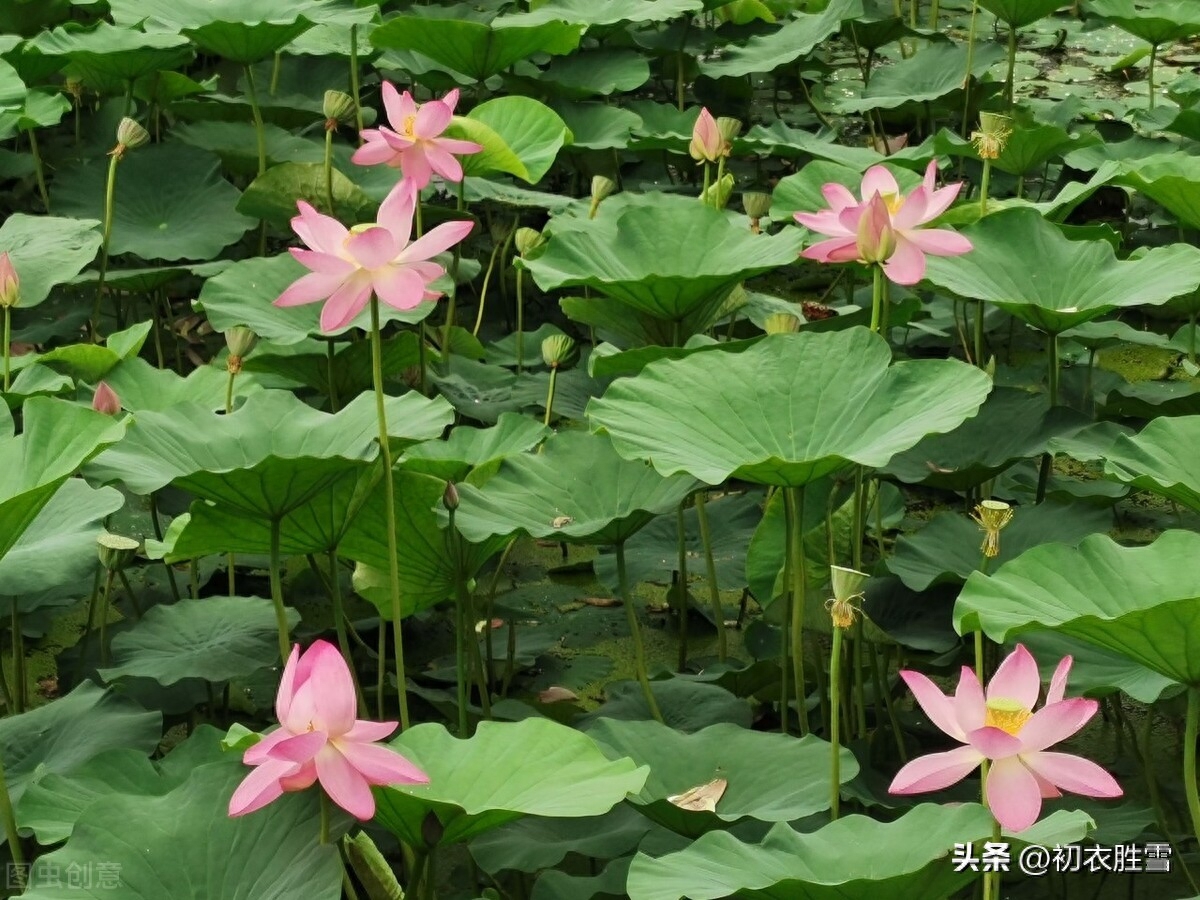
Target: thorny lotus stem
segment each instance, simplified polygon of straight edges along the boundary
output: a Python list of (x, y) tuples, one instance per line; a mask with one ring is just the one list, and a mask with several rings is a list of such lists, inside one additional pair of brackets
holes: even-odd
[(332, 153), (333, 129), (326, 127), (325, 132), (325, 142), (323, 164), (323, 169), (327, 211), (330, 216), (336, 216), (334, 204)]
[(108, 264), (110, 239), (114, 214), (115, 184), (120, 155), (114, 152), (110, 157), (106, 183), (102, 233), (101, 257), (92, 317), (92, 332), (95, 340), (99, 340), (99, 327), (103, 292)]
[(485, 272), (484, 278), (480, 292), (479, 303), (476, 319), (472, 332), (473, 336), (477, 336), (481, 327), (485, 310), (487, 291), (496, 261), (498, 252), (502, 246), (502, 242), (494, 244), (489, 259), (488, 267)]
[(1148, 73), (1149, 107), (1152, 111), (1155, 107), (1156, 102), (1155, 91), (1155, 83), (1154, 79), (1156, 58), (1158, 46), (1157, 44), (1152, 44), (1149, 62)]
[(872, 266), (873, 283), (872, 288), (872, 309), (870, 330), (875, 333), (880, 333), (882, 321), (883, 293), (883, 274), (882, 267), (877, 264)]
[(458, 737), (463, 738), (469, 737), (468, 701), (469, 697), (467, 654), (467, 629), (469, 625), (467, 612), (470, 604), (470, 595), (467, 587), (464, 569), (465, 564), (461, 538), (455, 526), (455, 510), (451, 507), (448, 511), (449, 516), (448, 535), (450, 540), (455, 584), (455, 632), (456, 677), (458, 720)]
[(806, 561), (803, 543), (803, 529), (805, 494), (805, 487), (790, 487), (785, 490), (792, 499), (789, 516), (793, 519), (790, 546), (787, 552), (793, 557), (790, 592), (791, 599), (790, 620), (790, 631), (793, 661), (793, 674), (801, 737), (808, 733), (808, 724), (806, 708), (807, 691), (805, 681), (803, 639), (804, 610), (806, 591)]
[(1010, 23), (1008, 41), (1008, 64), (1005, 95), (1008, 108), (1011, 112), (1014, 102), (1014, 92), (1015, 88), (1014, 79), (1018, 39), (1017, 28)]
[(831, 708), (830, 715), (830, 744), (831, 748), (830, 771), (830, 797), (831, 819), (836, 820), (839, 814), (840, 794), (840, 712), (841, 690), (841, 654), (843, 639), (843, 629), (834, 625), (830, 661), (830, 678), (829, 687)]
[(279, 518), (273, 518), (270, 527), (270, 551), (269, 574), (271, 596), (277, 623), (278, 637), (282, 664), (286, 664), (290, 651), (289, 631), (282, 593), (280, 539), (281, 524)]
[(547, 396), (543, 422), (544, 426), (549, 427), (552, 416), (552, 412), (558, 366), (551, 366)]
[(354, 103), (355, 119), (357, 131), (361, 134), (364, 124), (360, 96), (359, 62), (358, 53), (358, 35), (357, 24), (353, 24), (350, 31), (350, 72), (351, 94)]
[(633, 598), (629, 591), (626, 570), (625, 551), (623, 542), (616, 545), (616, 554), (619, 591), (626, 614), (629, 629), (634, 645), (636, 673), (645, 699), (653, 718), (662, 724), (664, 720), (661, 711), (653, 694), (648, 677), (643, 637), (637, 615), (633, 605)]
[(278, 85), (281, 73), (282, 61), (282, 50), (276, 50), (274, 54), (271, 77), (269, 85), (269, 95), (273, 97), (277, 94)]
[(723, 663), (727, 660), (727, 637), (712, 545), (711, 532), (707, 515), (704, 490), (696, 492), (694, 501), (703, 549), (710, 597), (710, 602), (717, 632), (718, 648), (718, 660)]
[(2, 344), (1, 348), (3, 359), (3, 388), (6, 393), (11, 389), (11, 376), (10, 371), (11, 361), (10, 357), (11, 351), (11, 308), (6, 306), (3, 311), (3, 325)]
[[(233, 551), (226, 554), (227, 570), (228, 596), (232, 597), (236, 596), (236, 573), (235, 568), (236, 560)], [(231, 415), (233, 410), (233, 402), (236, 373), (230, 369), (227, 379), (225, 405), (225, 415)]]
[(395, 646), (395, 667), (400, 714), (401, 731), (409, 728), (409, 714), (406, 687), (399, 574), (397, 533), (392, 456), (388, 436), (382, 368), (382, 341), (378, 298), (372, 294), (370, 302), (373, 382), (375, 390), (381, 460), (384, 470), (384, 482), (389, 573), (393, 634)]
[(931, 30), (937, 31), (939, 26), (940, 10), (940, 0), (932, 0), (930, 23)]
[(517, 370), (518, 375), (523, 372), (524, 358), (524, 339), (523, 324), (524, 318), (523, 299), (523, 268), (518, 267), (516, 274), (516, 348)]
[(35, 179), (37, 184), (40, 196), (47, 214), (51, 213), (48, 194), (45, 180), (44, 167), (34, 128), (29, 128), (27, 133), (34, 162)]
[(962, 85), (964, 93), (964, 106), (961, 133), (965, 140), (969, 135), (969, 117), (971, 101), (970, 82), (972, 72), (977, 18), (978, 12), (978, 0), (973, 0), (968, 34), (966, 68)]
[(703, 180), (701, 198), (704, 202), (707, 202), (707, 197), (711, 181), (711, 173), (710, 164), (706, 161), (703, 166)]
[(982, 369), (986, 369), (987, 365), (983, 355), (984, 341), (984, 320), (986, 309), (984, 301), (980, 300), (976, 302), (976, 309), (974, 321), (974, 345), (975, 365)]
[(25, 882), (25, 865), (24, 854), (17, 829), (10, 793), (2, 761), (0, 761), (0, 816), (2, 816), (9, 849), (14, 861), (19, 886), (23, 889)]
[(679, 632), (678, 669), (681, 673), (686, 670), (688, 653), (688, 617), (689, 611), (688, 598), (687, 547), (684, 505), (686, 500), (678, 505), (676, 513), (677, 531), (677, 564), (678, 578), (676, 595)]
[(245, 65), (244, 70), (246, 78), (247, 94), (251, 107), (256, 136), (258, 169), (257, 174), (261, 177), (266, 171), (266, 151), (265, 128), (257, 96), (253, 72), (250, 65)]
[(10, 627), (12, 632), (11, 639), (13, 662), (13, 689), (11, 698), (14, 711), (18, 713), (23, 712), (26, 707), (26, 686), (25, 655), (18, 598), (14, 597), (11, 601), (11, 616)]
[(792, 510), (793, 498), (790, 491), (784, 490), (783, 497), (785, 508), (785, 537), (783, 587), (782, 601), (784, 605), (783, 636), (780, 642), (781, 671), (780, 692), (780, 705), (781, 733), (788, 734), (788, 720), (790, 681), (790, 666), (791, 650), (788, 638), (791, 630), (791, 619), (794, 614), (792, 594), (790, 590), (794, 561), (792, 552), (794, 521)]
[[(982, 628), (977, 628), (974, 633), (975, 673), (981, 684), (986, 684), (985, 677), (984, 636)], [(989, 563), (989, 558), (986, 555), (982, 556), (979, 568), (980, 573), (986, 575)]]
[(1196, 746), (1200, 721), (1200, 687), (1190, 686), (1188, 692), (1188, 702), (1185, 727), (1183, 766), (1184, 784), (1194, 835), (1200, 836), (1200, 794), (1197, 787), (1196, 754)]
[(988, 156), (983, 159), (983, 165), (980, 192), (980, 211), (981, 215), (987, 215), (987, 204), (989, 192), (992, 161)]

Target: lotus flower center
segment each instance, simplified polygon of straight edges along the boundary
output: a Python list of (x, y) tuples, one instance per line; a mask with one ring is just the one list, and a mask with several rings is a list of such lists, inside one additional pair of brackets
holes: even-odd
[(904, 205), (905, 199), (902, 195), (889, 193), (880, 195), (891, 215), (895, 216)]
[(403, 123), (402, 132), (403, 135), (411, 138), (415, 136), (414, 132), (416, 115), (415, 114), (406, 116)]
[(1011, 735), (1017, 735), (1025, 723), (1032, 715), (1032, 711), (1015, 701), (1002, 698), (988, 701), (986, 705), (985, 726), (998, 728)]

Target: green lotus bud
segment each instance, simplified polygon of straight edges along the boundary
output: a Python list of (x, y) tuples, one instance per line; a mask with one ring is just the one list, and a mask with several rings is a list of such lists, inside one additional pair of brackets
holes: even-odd
[(244, 357), (248, 355), (257, 343), (258, 337), (254, 331), (245, 326), (235, 326), (225, 330), (224, 335), (229, 354), (227, 361), (227, 370), (234, 375), (240, 373)]
[(718, 117), (716, 120), (718, 130), (727, 148), (732, 142), (741, 132), (743, 124), (740, 120), (730, 117)]
[(405, 895), (390, 865), (367, 833), (360, 831), (352, 838), (346, 837), (344, 844), (350, 863), (370, 900), (404, 900)]
[(557, 334), (546, 338), (542, 341), (541, 348), (542, 356), (546, 365), (553, 369), (559, 368), (569, 360), (575, 349), (575, 340), (564, 334)]
[(454, 482), (448, 481), (443, 493), (443, 504), (447, 510), (452, 511), (459, 509), (460, 497)]
[(707, 205), (715, 205), (717, 209), (722, 209), (726, 206), (734, 188), (734, 176), (727, 172), (719, 181), (709, 186), (708, 190), (702, 194), (701, 200)]
[(862, 584), (869, 576), (865, 573), (852, 569), (836, 566), (830, 566), (834, 597), (827, 601), (826, 607), (830, 614), (834, 628), (845, 629), (852, 626), (859, 610), (854, 601), (863, 599)]
[(543, 248), (549, 240), (534, 228), (522, 227), (517, 229), (514, 240), (518, 253), (523, 259), (529, 258)]
[(801, 321), (797, 316), (786, 312), (776, 312), (767, 316), (764, 323), (765, 332), (769, 335), (784, 333), (793, 333), (798, 331)]
[(615, 181), (603, 175), (597, 175), (593, 177), (591, 185), (591, 203), (589, 213), (589, 218), (595, 218), (602, 201), (612, 194), (616, 187)]
[(125, 537), (105, 532), (97, 537), (99, 559), (102, 566), (108, 571), (114, 573), (121, 571), (131, 564), (140, 546), (138, 541)]
[(117, 129), (117, 146), (109, 153), (121, 159), (126, 151), (137, 149), (149, 142), (150, 136), (147, 130), (134, 120), (125, 116), (120, 122)]
[(335, 90), (326, 90), (324, 94), (322, 111), (326, 122), (326, 130), (335, 130), (338, 124), (347, 124), (354, 119), (355, 107), (353, 97), (343, 91)]

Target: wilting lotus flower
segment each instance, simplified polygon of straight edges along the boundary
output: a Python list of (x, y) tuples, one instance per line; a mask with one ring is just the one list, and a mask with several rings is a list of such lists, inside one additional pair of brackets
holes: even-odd
[(120, 412), (122, 405), (117, 393), (105, 382), (101, 381), (97, 386), (94, 393), (92, 404), (93, 410), (108, 415), (115, 415)]
[(286, 664), (277, 696), (276, 713), (282, 726), (245, 751), (243, 762), (255, 767), (234, 792), (229, 805), (229, 815), (236, 817), (259, 810), (286, 792), (305, 790), (318, 780), (332, 801), (360, 820), (372, 819), (376, 808), (370, 785), (429, 783), (426, 775), (392, 749), (374, 744), (391, 734), (399, 723), (356, 720), (356, 697), (351, 673), (341, 654), (330, 643), (318, 639), (302, 655), (297, 644)]
[(386, 164), (401, 169), (406, 178), (412, 180), (419, 190), (429, 183), (434, 172), (449, 181), (458, 182), (463, 178), (462, 166), (453, 154), (471, 154), (481, 152), (484, 148), (476, 142), (440, 137), (451, 121), (460, 93), (456, 88), (439, 100), (434, 100), (418, 105), (407, 90), (401, 95), (391, 83), (385, 81), (382, 86), (382, 97), (390, 126), (362, 130), (362, 136), (366, 142), (352, 155), (352, 162), (362, 165)]
[(689, 148), (689, 154), (699, 162), (716, 162), (722, 157), (728, 155), (729, 148), (716, 120), (706, 108), (702, 108), (694, 126)]
[[(894, 177), (884, 166), (873, 166), (865, 173), (858, 198), (842, 185), (835, 183), (824, 184), (822, 191), (831, 208), (815, 213), (795, 212), (795, 219), (807, 228), (830, 237), (805, 249), (801, 256), (823, 262), (881, 262), (886, 276), (896, 284), (911, 285), (920, 281), (925, 271), (925, 255), (954, 256), (969, 252), (973, 247), (965, 237), (946, 229), (924, 229), (920, 227), (940, 216), (951, 204), (963, 186), (959, 183), (936, 189), (937, 161), (930, 161), (921, 185), (906, 197), (902, 195)], [(883, 211), (887, 216), (886, 222), (881, 219)]]
[(444, 267), (429, 260), (465, 238), (474, 225), (468, 221), (445, 222), (410, 244), (410, 239), (417, 193), (415, 183), (404, 177), (380, 205), (379, 222), (347, 228), (333, 218), (319, 213), (305, 201), (298, 201), (300, 215), (291, 220), (293, 229), (310, 250), (291, 248), (292, 255), (310, 271), (287, 288), (275, 301), (275, 306), (290, 307), (328, 299), (321, 313), (320, 327), (326, 332), (343, 328), (367, 306), (373, 291), (383, 303), (400, 310), (412, 309), (424, 300), (435, 300), (441, 293), (429, 290), (429, 284), (445, 273)]
[(1043, 708), (1033, 713), (1041, 687), (1036, 661), (1021, 644), (999, 666), (984, 692), (973, 670), (964, 666), (954, 697), (945, 696), (931, 680), (915, 671), (900, 672), (924, 711), (938, 728), (965, 745), (950, 751), (926, 755), (910, 762), (899, 771), (888, 791), (897, 794), (914, 794), (943, 789), (966, 777), (985, 760), (991, 760), (985, 786), (987, 802), (998, 823), (1010, 832), (1020, 832), (1037, 822), (1043, 798), (1061, 797), (1060, 790), (1104, 799), (1122, 796), (1122, 789), (1104, 769), (1081, 757), (1045, 749), (1077, 733), (1099, 708), (1096, 700), (1081, 698), (1063, 699), (1072, 657), (1062, 658), (1052, 678)]

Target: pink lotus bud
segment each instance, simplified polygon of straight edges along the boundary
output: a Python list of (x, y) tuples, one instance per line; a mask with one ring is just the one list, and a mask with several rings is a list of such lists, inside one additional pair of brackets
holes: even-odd
[(702, 108), (693, 129), (693, 133), (689, 148), (689, 153), (696, 161), (716, 162), (719, 158), (727, 153), (725, 141), (715, 119), (706, 108)]
[(18, 305), (20, 288), (19, 278), (8, 253), (3, 251), (0, 255), (0, 308), (11, 308)]
[(91, 407), (96, 411), (108, 415), (115, 415), (121, 411), (121, 402), (115, 391), (105, 382), (101, 381), (96, 388)]
[(857, 246), (860, 259), (866, 263), (882, 263), (891, 257), (896, 247), (895, 237), (891, 224), (891, 216), (887, 204), (877, 191), (862, 209), (857, 228)]

